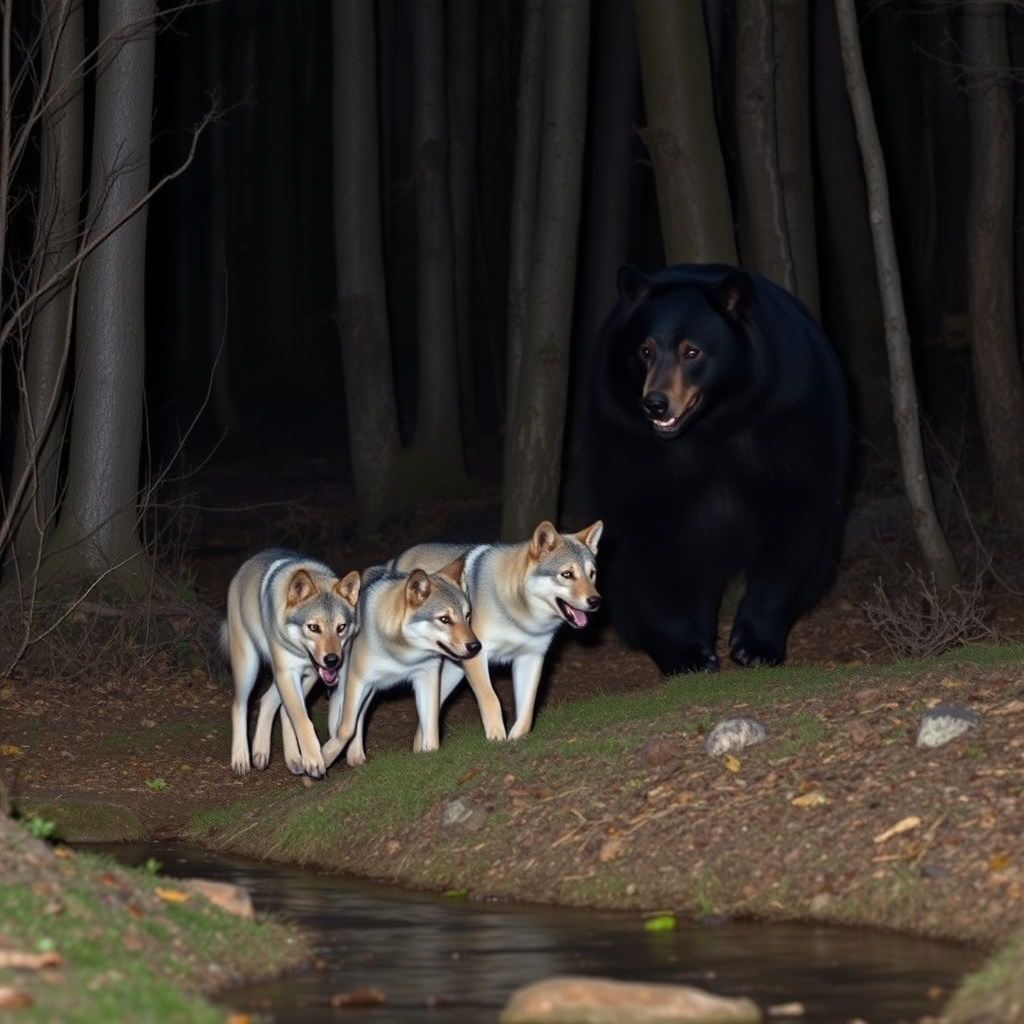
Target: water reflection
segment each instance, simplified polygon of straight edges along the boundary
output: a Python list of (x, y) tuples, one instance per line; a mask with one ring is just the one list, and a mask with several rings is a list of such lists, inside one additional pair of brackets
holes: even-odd
[[(443, 1021), (447, 1024), (492, 1023), (515, 988), (557, 973), (575, 973), (629, 980), (694, 984), (720, 995), (747, 995), (762, 1007), (796, 1000), (805, 1005), (807, 1024), (842, 1024), (856, 1018), (874, 1024), (914, 1021), (941, 1008), (929, 990), (951, 988), (982, 960), (979, 955), (951, 945), (837, 928), (729, 923), (715, 926), (682, 924), (671, 932), (647, 932), (639, 916), (475, 903), (394, 890), (370, 884), (219, 857), (175, 846), (102, 846), (122, 862), (137, 864), (156, 856), (165, 875), (224, 879), (247, 887), (258, 911), (284, 915), (312, 931), (325, 967), (231, 993), (228, 1004), (281, 1024), (336, 1024), (341, 1019), (373, 1024)], [(388, 997), (385, 1005), (340, 1009), (328, 1005), (332, 995), (370, 988), (381, 989)]]

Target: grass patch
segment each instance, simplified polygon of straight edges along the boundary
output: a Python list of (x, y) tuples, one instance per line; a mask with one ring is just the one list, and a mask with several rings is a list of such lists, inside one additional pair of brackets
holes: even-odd
[(1024, 1016), (1024, 979), (1020, 967), (1024, 954), (1024, 935), (1019, 935), (1008, 943), (979, 970), (965, 979), (944, 1009), (943, 1020), (951, 1024), (968, 1024), (979, 1021), (1019, 1022)]
[[(771, 708), (781, 701), (836, 694), (880, 679), (918, 676), (928, 672), (954, 673), (958, 664), (1008, 665), (1024, 658), (1024, 645), (1004, 645), (997, 647), (964, 648), (927, 661), (881, 666), (787, 667), (676, 676), (647, 691), (603, 694), (545, 709), (526, 738), (507, 744), (488, 743), (476, 722), (452, 728), (438, 751), (423, 755), (406, 750), (379, 752), (357, 769), (337, 761), (326, 780), (194, 817), (187, 832), (192, 839), (234, 852), (299, 864), (352, 865), (351, 851), (360, 845), (399, 834), (446, 799), (471, 792), (484, 781), (491, 784), (510, 775), (522, 783), (539, 780), (549, 791), (572, 784), (586, 758), (588, 774), (615, 777), (623, 754), (635, 751), (659, 731), (705, 733), (721, 716), (743, 709)], [(811, 715), (797, 715), (780, 753), (783, 757), (822, 740), (827, 727)], [(714, 905), (712, 892), (695, 893), (697, 904)]]
[(134, 812), (121, 805), (99, 801), (66, 799), (38, 800), (28, 797), (19, 799), (15, 808), (18, 817), (24, 822), (35, 820), (54, 823), (53, 836), (68, 842), (96, 842), (129, 840), (142, 837), (146, 831), (144, 824)]
[(824, 723), (812, 716), (801, 712), (793, 718), (790, 728), (794, 731), (792, 737), (778, 744), (776, 757), (788, 757), (819, 741), (824, 737), (826, 730)]
[[(0, 829), (0, 916), (8, 949), (55, 959), (51, 969), (20, 971), (0, 967), (0, 986), (13, 986), (32, 1002), (17, 1012), (18, 1021), (34, 1024), (58, 1020), (72, 1024), (109, 1020), (223, 1024), (224, 1010), (207, 1001), (202, 992), (296, 966), (308, 956), (303, 942), (294, 931), (276, 922), (251, 922), (221, 911), (199, 895), (186, 893), (183, 902), (167, 902), (156, 890), (181, 887), (146, 872), (123, 868), (106, 858), (49, 847), (33, 839), (11, 820), (5, 818)], [(61, 984), (54, 984), (49, 973), (59, 970)]]

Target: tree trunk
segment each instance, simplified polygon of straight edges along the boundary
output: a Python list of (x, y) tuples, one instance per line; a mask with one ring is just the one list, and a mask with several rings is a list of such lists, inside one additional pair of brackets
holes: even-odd
[(814, 208), (814, 186), (810, 155), (809, 105), (806, 83), (809, 76), (807, 4), (769, 0), (738, 0), (736, 135), (743, 189), (741, 249), (749, 249), (744, 264), (772, 279), (797, 296), (817, 315), (818, 309), (818, 284)]
[(824, 255), (822, 288), (825, 294), (823, 325), (841, 354), (850, 384), (854, 426), (862, 441), (887, 457), (896, 453), (882, 307), (872, 243), (863, 170), (842, 66), (835, 9), (831, 2), (814, 5), (814, 76), (812, 84), (817, 132), (821, 211), (819, 245)]
[(147, 591), (152, 570), (139, 539), (138, 514), (139, 462), (142, 442), (145, 333), (145, 260), (147, 208), (144, 201), (149, 183), (150, 145), (156, 13), (154, 0), (99, 0), (99, 44), (88, 224), (90, 236), (115, 229), (84, 261), (77, 310), (75, 386), (68, 458), (68, 485), (57, 530), (48, 545), (39, 580), (63, 587), (75, 580), (137, 595)]
[(712, 86), (702, 4), (675, 0), (633, 0), (647, 123), (640, 133), (649, 152), (655, 176), (666, 262), (714, 262), (737, 263), (733, 217), (714, 112)]
[(390, 510), (392, 479), (401, 450), (389, 338), (382, 242), (377, 121), (376, 49), (373, 0), (334, 0), (332, 7), (333, 58), (333, 204), (339, 326), (351, 462), (361, 530), (374, 528)]
[(526, 538), (541, 519), (557, 517), (567, 390), (586, 114), (589, 23), (589, 0), (549, 0), (545, 7), (545, 92), (534, 266), (529, 288), (530, 304), (527, 341), (518, 382), (515, 417), (506, 433), (502, 533), (506, 539)]
[(529, 310), (529, 283), (533, 264), (534, 232), (536, 222), (539, 155), (544, 98), (544, 0), (525, 0), (524, 23), (520, 54), (512, 194), (510, 206), (509, 277), (507, 310), (506, 373), (506, 399), (505, 422), (510, 425), (515, 417), (516, 400), (526, 339)]
[(591, 67), (602, 69), (591, 77), (584, 184), (584, 210), (581, 227), (579, 280), (573, 336), (575, 372), (570, 373), (571, 389), (567, 485), (575, 482), (577, 466), (581, 465), (591, 376), (582, 370), (590, 365), (601, 326), (618, 299), (615, 284), (618, 267), (629, 258), (631, 183), (641, 148), (633, 128), (640, 96), (639, 68), (636, 54), (631, 0), (603, 0), (593, 8)]
[(413, 170), (416, 206), (417, 396), (416, 427), (409, 455), (413, 456), (414, 472), (406, 479), (425, 493), (450, 494), (452, 487), (466, 489), (460, 425), (453, 266), (452, 206), (450, 193), (443, 0), (415, 0), (413, 59)]
[(867, 182), (869, 210), (879, 283), (885, 315), (885, 329), (896, 428), (904, 485), (910, 506), (913, 527), (926, 564), (941, 594), (948, 594), (960, 580), (954, 557), (937, 518), (924, 456), (910, 346), (900, 284), (900, 274), (893, 236), (884, 163), (873, 115), (861, 57), (854, 0), (835, 0), (842, 57)]
[(41, 179), (34, 258), (33, 288), (43, 289), (32, 320), (24, 362), (24, 375), (19, 381), (20, 403), (18, 429), (11, 469), (11, 525), (0, 531), (0, 562), (8, 564), (7, 547), (13, 529), (12, 551), (19, 579), (32, 579), (56, 520), (58, 504), (58, 478), (66, 412), (65, 373), (71, 347), (73, 294), (79, 274), (72, 272), (78, 247), (82, 196), (84, 19), (80, 2), (68, 5), (62, 0), (46, 0), (42, 15), (42, 62), (46, 84), (40, 136)]
[(476, 183), (475, 179), (478, 100), (479, 0), (451, 0), (447, 19), (450, 43), (449, 80), (447, 92), (450, 163), (449, 188), (452, 213), (454, 318), (461, 405), (461, 427), (464, 438), (476, 433), (479, 419), (475, 397), (481, 390), (475, 386), (474, 363), (475, 341), (471, 319), (473, 278), (473, 216), (476, 199)]
[(1017, 536), (1024, 536), (1024, 378), (1016, 343), (1013, 284), (1014, 120), (1004, 2), (976, 2), (964, 7), (964, 57), (967, 68), (972, 165), (968, 199), (968, 294), (973, 375), (997, 523)]

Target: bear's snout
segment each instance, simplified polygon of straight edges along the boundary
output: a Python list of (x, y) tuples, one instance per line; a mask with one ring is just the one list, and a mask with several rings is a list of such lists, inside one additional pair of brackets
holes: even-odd
[(646, 414), (651, 420), (662, 420), (666, 419), (669, 408), (669, 401), (668, 397), (664, 392), (658, 391), (651, 391), (646, 394), (643, 399), (643, 407)]

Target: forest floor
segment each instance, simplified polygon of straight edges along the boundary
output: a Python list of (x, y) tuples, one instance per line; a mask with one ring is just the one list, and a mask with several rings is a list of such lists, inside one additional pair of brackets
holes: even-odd
[[(617, 763), (597, 758), (570, 763), (572, 735), (555, 763), (493, 777), (474, 790), (474, 801), (497, 816), (467, 843), (490, 868), (473, 874), (475, 895), (642, 909), (855, 923), (996, 947), (1024, 925), (1024, 654), (1005, 646), (996, 658), (957, 656), (900, 667), (864, 612), (881, 577), (897, 587), (914, 552), (897, 499), (878, 499), (855, 511), (844, 560), (831, 591), (792, 631), (786, 664), (819, 673), (823, 684), (752, 699), (742, 671), (723, 659), (722, 679), (736, 680), (735, 698), (703, 703), (698, 695), (679, 716), (661, 716)], [(368, 541), (358, 539), (347, 486), (327, 462), (260, 468), (222, 462), (197, 479), (197, 503), (180, 509), (200, 606), (161, 609), (161, 623), (147, 643), (130, 648), (118, 639), (117, 626), (84, 610), (69, 624), (61, 661), (28, 660), (0, 684), (0, 779), (15, 807), (59, 817), (60, 805), (96, 804), (92, 838), (179, 837), (197, 812), (329, 785), (294, 778), (275, 755), (268, 770), (239, 779), (229, 770), (231, 681), (214, 643), (228, 581), (245, 557), (264, 546), (287, 543), (323, 557), (342, 572), (374, 563), (428, 537), (484, 541), (497, 535), (498, 489), (483, 485), (474, 496), (415, 508)], [(647, 657), (623, 646), (610, 627), (596, 625), (557, 642), (536, 714), (601, 694), (663, 693), (666, 684)], [(339, 851), (336, 867), (417, 887), (450, 884), (437, 869), (438, 807), (401, 830), (386, 827), (359, 851)], [(367, 754), (408, 749), (416, 725), (413, 701), (403, 693), (377, 703), (367, 726)], [(981, 717), (970, 733), (936, 750), (917, 749), (914, 739), (922, 710), (939, 700), (964, 705)], [(734, 763), (705, 754), (702, 734), (711, 723), (733, 715), (752, 715), (766, 725), (769, 741), (740, 753)], [(993, 588), (982, 596), (988, 624), (1004, 642), (1024, 643), (1024, 600)], [(445, 710), (445, 729), (475, 721), (476, 709), (464, 687)], [(569, 510), (561, 527), (576, 530), (587, 524)], [(529, 736), (519, 747), (519, 766), (530, 757)], [(497, 684), (507, 710), (508, 681)], [(107, 653), (95, 656), (102, 629)]]

